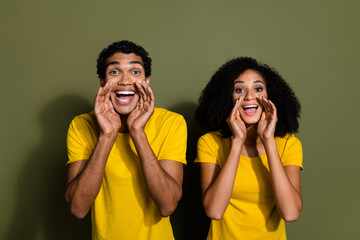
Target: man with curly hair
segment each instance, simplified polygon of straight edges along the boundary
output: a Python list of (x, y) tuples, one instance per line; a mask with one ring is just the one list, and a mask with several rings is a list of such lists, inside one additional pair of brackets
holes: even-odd
[(92, 239), (174, 239), (169, 217), (173, 213), (182, 194), (183, 166), (186, 162), (186, 147), (187, 133), (185, 120), (181, 115), (159, 108), (154, 108), (155, 100), (153, 92), (149, 85), (151, 72), (151, 59), (143, 48), (129, 41), (120, 41), (110, 45), (101, 52), (97, 61), (97, 71), (100, 81), (100, 87), (95, 98), (94, 111), (90, 113), (80, 115), (74, 118), (70, 125), (67, 138), (68, 156), (68, 174), (65, 198), (69, 204), (71, 213), (78, 218), (84, 218), (90, 209), (92, 214)]

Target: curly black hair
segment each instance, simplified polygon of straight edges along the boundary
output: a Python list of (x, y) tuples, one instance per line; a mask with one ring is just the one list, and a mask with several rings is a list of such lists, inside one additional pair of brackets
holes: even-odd
[(149, 53), (142, 47), (130, 41), (126, 40), (122, 40), (122, 41), (115, 42), (110, 45), (106, 48), (102, 50), (102, 51), (99, 55), (97, 61), (97, 72), (98, 76), (101, 80), (105, 78), (106, 64), (106, 60), (110, 57), (116, 53), (121, 53), (128, 54), (133, 53), (136, 55), (141, 57), (144, 65), (145, 73), (145, 77), (149, 77), (151, 74), (151, 63), (152, 61), (150, 57), (149, 58)]
[(277, 114), (278, 120), (275, 131), (275, 136), (283, 137), (288, 133), (294, 133), (298, 131), (299, 125), (298, 119), (300, 115), (301, 106), (297, 98), (291, 88), (279, 74), (276, 70), (265, 64), (261, 64), (255, 59), (247, 57), (240, 57), (232, 60), (221, 66), (213, 76), (210, 81), (202, 92), (199, 101), (199, 105), (196, 111), (195, 117), (196, 121), (200, 126), (204, 127), (206, 131), (221, 131), (223, 137), (230, 137), (232, 133), (226, 121), (233, 107), (233, 101), (234, 81), (244, 72), (249, 69), (258, 72), (264, 78), (267, 89), (268, 98), (273, 102), (277, 109)]

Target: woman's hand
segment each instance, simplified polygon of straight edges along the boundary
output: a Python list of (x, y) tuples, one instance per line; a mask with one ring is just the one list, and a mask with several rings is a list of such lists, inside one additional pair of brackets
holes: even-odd
[(115, 111), (111, 101), (110, 99), (111, 89), (111, 85), (113, 85), (109, 82), (104, 86), (99, 88), (99, 89), (95, 98), (94, 114), (101, 130), (102, 134), (108, 135), (112, 135), (117, 134), (121, 126), (121, 120), (119, 114)]
[(262, 96), (256, 98), (258, 102), (262, 105), (263, 109), (263, 111), (257, 127), (257, 132), (259, 136), (262, 141), (263, 142), (274, 138), (275, 134), (275, 130), (277, 121), (277, 111), (275, 106), (271, 101), (267, 99)]
[(239, 109), (243, 100), (243, 98), (238, 98), (240, 99), (237, 99), (233, 108), (229, 116), (226, 120), (231, 130), (232, 134), (232, 140), (239, 140), (242, 142), (244, 142), (246, 138), (246, 135), (247, 131), (246, 126), (244, 122), (241, 118), (240, 113), (240, 109)]
[(155, 102), (155, 98), (153, 93), (149, 85), (149, 80), (145, 81), (147, 82), (143, 81), (140, 82), (138, 80), (135, 84), (138, 90), (139, 94), (139, 100), (135, 108), (130, 114), (127, 120), (127, 122), (130, 133), (135, 133), (139, 131), (143, 131), (146, 124), (150, 118), (154, 111)]

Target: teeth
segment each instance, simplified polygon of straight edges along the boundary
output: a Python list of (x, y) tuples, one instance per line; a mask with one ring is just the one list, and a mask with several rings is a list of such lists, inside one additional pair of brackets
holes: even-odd
[(114, 93), (121, 95), (119, 94), (124, 95), (128, 95), (135, 94), (135, 92), (133, 91), (117, 91)]
[(256, 108), (259, 106), (255, 105), (246, 105), (248, 106), (244, 106), (243, 109), (252, 108)]

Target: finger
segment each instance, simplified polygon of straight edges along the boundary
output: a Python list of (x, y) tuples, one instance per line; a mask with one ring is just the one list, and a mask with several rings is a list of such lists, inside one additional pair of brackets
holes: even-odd
[(95, 97), (95, 102), (96, 102), (100, 101), (100, 97), (103, 91), (103, 87), (99, 87), (99, 88)]
[(265, 104), (266, 102), (267, 108), (269, 113), (273, 114), (275, 113), (275, 109), (276, 109), (274, 104), (268, 99), (265, 99), (264, 97)]
[(245, 122), (242, 118), (241, 113), (242, 108), (242, 104), (244, 101), (244, 97), (242, 96), (243, 97), (239, 97), (239, 101), (238, 112), (237, 110), (238, 114), (239, 115), (235, 115), (239, 118), (236, 119), (243, 124), (245, 127)]
[(269, 99), (269, 103), (270, 105), (272, 110), (272, 114), (275, 116), (277, 116), (277, 110), (274, 103), (270, 100)]
[(241, 117), (240, 112), (238, 109), (236, 112), (235, 110), (234, 119), (238, 121), (242, 121)]
[(263, 112), (260, 119), (261, 122), (265, 121), (266, 117), (266, 113), (264, 112)]
[(260, 102), (262, 105), (265, 112), (270, 112), (269, 105), (267, 102), (267, 100), (262, 96), (259, 97)]
[(155, 99), (154, 94), (150, 86), (148, 86), (148, 90), (150, 99), (150, 105), (153, 109), (155, 105)]
[(110, 100), (110, 96), (112, 92), (111, 93), (111, 88), (112, 84), (110, 82), (109, 84), (104, 90), (104, 94), (105, 94), (104, 98), (104, 102), (106, 103), (111, 102)]
[(145, 100), (144, 96), (145, 94), (141, 84), (140, 81), (138, 81), (135, 83), (138, 90), (139, 95), (139, 99), (136, 107), (137, 111), (139, 109), (143, 109), (144, 105), (144, 100)]
[(237, 99), (233, 108), (230, 114), (230, 118), (233, 119), (234, 119), (235, 114), (238, 110), (240, 105), (240, 99)]
[(106, 94), (109, 90), (111, 86), (111, 83), (108, 83), (104, 86), (99, 88), (97, 94), (95, 98), (95, 102), (103, 102), (105, 100), (105, 96)]
[(138, 111), (140, 107), (140, 102), (139, 100), (135, 107), (133, 111), (134, 113), (137, 109)]
[(136, 83), (135, 83), (139, 93), (140, 100), (145, 101), (146, 101), (146, 94), (143, 86), (140, 81), (136, 81)]
[(263, 110), (263, 112), (264, 112), (268, 111), (266, 110), (266, 106), (263, 100), (262, 101), (262, 96), (257, 96), (259, 97), (256, 97), (257, 102), (258, 102)]
[(151, 101), (150, 100), (150, 98), (149, 94), (150, 96), (148, 89), (149, 86), (148, 85), (145, 81), (143, 81), (141, 82), (145, 93), (145, 102)]
[(102, 95), (103, 96), (104, 96), (110, 91), (112, 83), (110, 82), (109, 82), (105, 84), (106, 85), (101, 88), (103, 88)]

